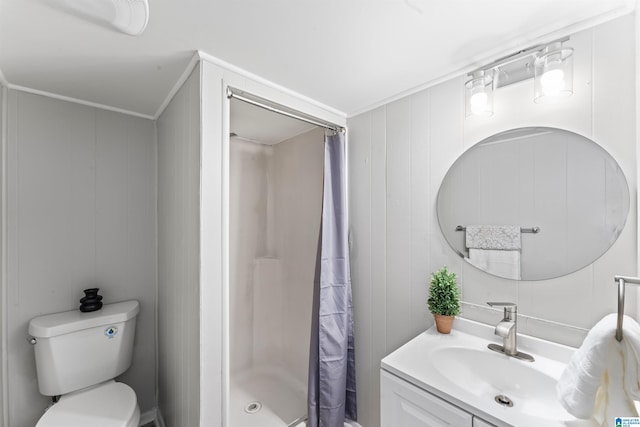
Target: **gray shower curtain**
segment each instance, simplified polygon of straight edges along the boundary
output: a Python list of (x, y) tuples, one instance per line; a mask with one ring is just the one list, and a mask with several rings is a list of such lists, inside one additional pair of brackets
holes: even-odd
[(338, 132), (333, 135), (325, 135), (324, 189), (322, 219), (314, 293), (308, 388), (308, 427), (343, 427), (345, 417), (357, 421), (354, 341), (351, 286), (347, 232), (346, 203), (346, 155), (344, 134)]

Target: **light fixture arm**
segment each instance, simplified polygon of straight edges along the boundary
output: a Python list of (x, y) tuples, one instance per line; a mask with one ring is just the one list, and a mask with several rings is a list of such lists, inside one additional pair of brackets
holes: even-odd
[(467, 76), (471, 77), (479, 71), (494, 70), (497, 77), (495, 84), (496, 89), (502, 87), (521, 81), (525, 80), (534, 76), (533, 64), (536, 56), (550, 46), (561, 46), (564, 42), (569, 40), (568, 36), (547, 43), (535, 45), (498, 59), (482, 67), (476, 69), (468, 73)]

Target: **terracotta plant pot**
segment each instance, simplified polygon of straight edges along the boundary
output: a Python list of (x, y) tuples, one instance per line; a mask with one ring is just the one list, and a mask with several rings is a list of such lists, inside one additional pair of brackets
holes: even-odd
[(434, 314), (435, 321), (438, 332), (444, 334), (449, 334), (452, 328), (452, 326), (455, 316), (450, 316), (440, 315)]

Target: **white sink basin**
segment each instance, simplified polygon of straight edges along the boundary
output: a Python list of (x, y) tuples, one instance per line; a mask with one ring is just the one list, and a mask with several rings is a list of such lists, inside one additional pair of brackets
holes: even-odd
[[(433, 328), (421, 334), (382, 360), (382, 368), (425, 390), (441, 397), (450, 402), (499, 426), (573, 426), (594, 426), (592, 422), (575, 419), (562, 408), (556, 397), (556, 383), (575, 349), (530, 337), (518, 335), (518, 349), (535, 357), (535, 362), (522, 361), (488, 349), (488, 343), (502, 344), (501, 339), (493, 335), (493, 327), (464, 319), (456, 319), (454, 329), (450, 335), (441, 335)], [(504, 405), (510, 401), (512, 406)]]
[(544, 414), (545, 418), (554, 417), (566, 417), (567, 415), (557, 402), (555, 389), (557, 380), (549, 373), (541, 371), (540, 363), (523, 362), (489, 350), (488, 348), (480, 349), (460, 347), (443, 347), (431, 352), (430, 363), (439, 368), (439, 373), (458, 387), (463, 387), (469, 392), (488, 401), (495, 400), (496, 396), (506, 396), (513, 404), (518, 412), (533, 416)]

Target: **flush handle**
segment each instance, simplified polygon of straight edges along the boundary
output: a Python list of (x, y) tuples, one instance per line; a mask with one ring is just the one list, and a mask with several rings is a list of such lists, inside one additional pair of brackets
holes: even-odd
[(28, 342), (32, 345), (38, 344), (37, 343), (37, 339), (35, 337), (29, 336), (26, 338)]

